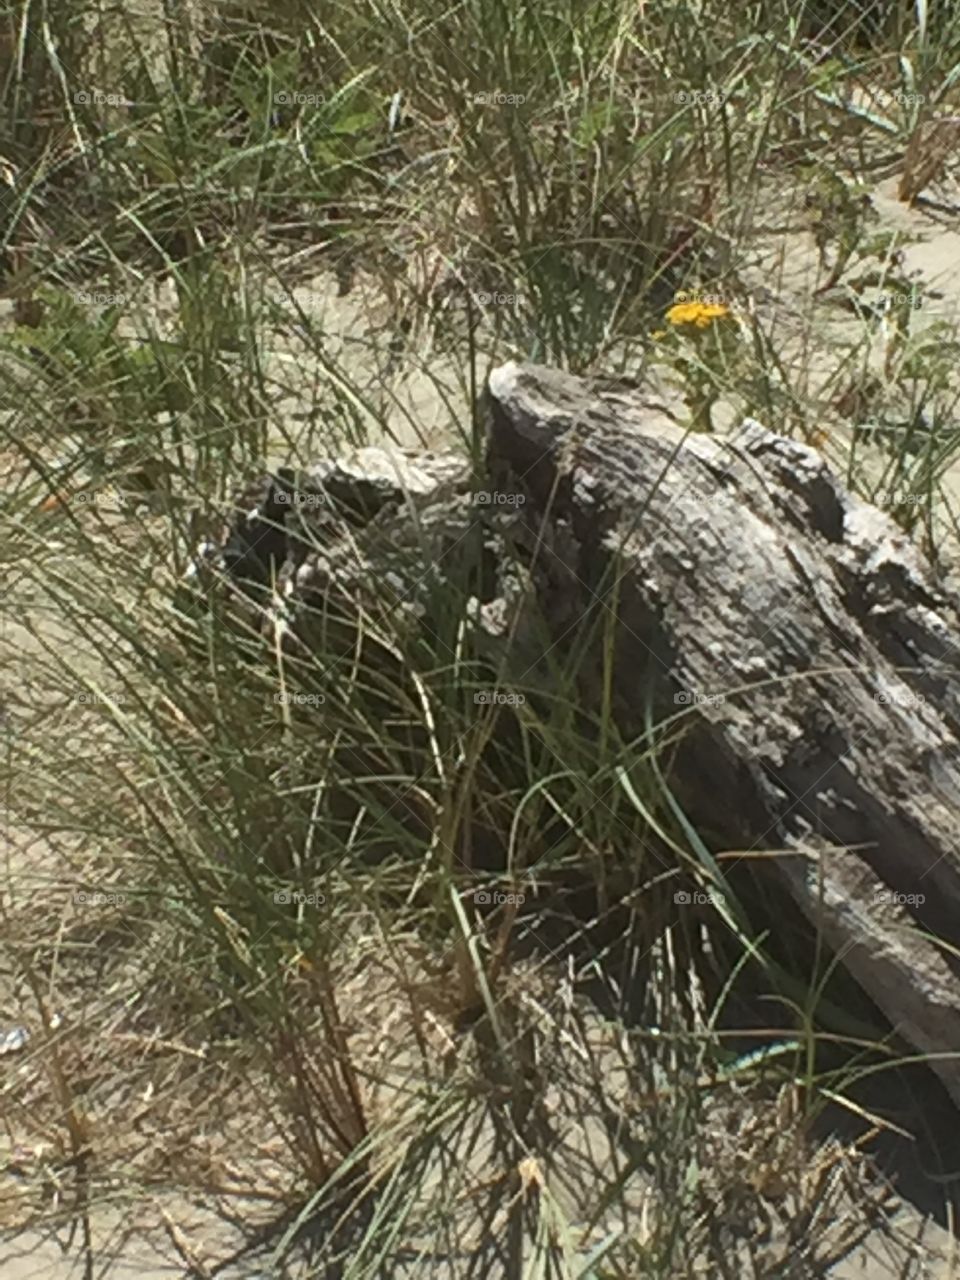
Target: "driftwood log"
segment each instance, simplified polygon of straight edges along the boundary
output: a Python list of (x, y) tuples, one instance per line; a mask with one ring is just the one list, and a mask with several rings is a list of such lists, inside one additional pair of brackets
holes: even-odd
[[(468, 547), (479, 567), (472, 580), (471, 616), (493, 651), (510, 643), (529, 667), (548, 644), (570, 652), (578, 629), (608, 614), (612, 631), (614, 713), (624, 736), (640, 735), (649, 724), (651, 684), (658, 689), (657, 714), (687, 717), (689, 729), (673, 786), (688, 818), (747, 856), (766, 851), (796, 904), (902, 1038), (926, 1056), (960, 1105), (960, 676), (960, 604), (889, 517), (849, 494), (818, 452), (747, 420), (731, 438), (686, 434), (665, 411), (633, 390), (528, 365), (509, 364), (494, 371), (487, 390), (488, 434), (485, 474), (478, 479), (459, 455), (405, 456), (365, 450), (353, 459), (267, 478), (225, 538), (207, 548), (197, 568), (259, 581), (261, 618), (306, 644), (318, 601), (360, 600), (371, 617), (429, 618), (432, 585)], [(590, 646), (579, 676), (581, 699), (595, 705), (604, 684), (604, 645)]]
[[(939, 585), (914, 545), (884, 513), (850, 495), (817, 452), (747, 421), (732, 439), (687, 435), (627, 394), (596, 393), (584, 383), (546, 370), (508, 365), (490, 378), (492, 414), (491, 456), (526, 478), (540, 510), (553, 492), (553, 522), (566, 520), (593, 576), (604, 569), (618, 581), (618, 667), (614, 682), (627, 715), (642, 716), (630, 693), (639, 664), (659, 666), (703, 724), (695, 756), (686, 765), (697, 785), (685, 787), (690, 816), (750, 848), (784, 850), (775, 863), (802, 911), (901, 1035), (931, 1060), (955, 1101), (960, 1102), (960, 993), (954, 949), (960, 945), (960, 669), (960, 602)], [(587, 609), (591, 590), (580, 568), (579, 603)]]

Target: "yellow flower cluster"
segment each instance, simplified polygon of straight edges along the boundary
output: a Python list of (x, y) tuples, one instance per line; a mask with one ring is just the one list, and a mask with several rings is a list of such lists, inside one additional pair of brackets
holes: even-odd
[(694, 301), (692, 302), (680, 302), (670, 307), (666, 314), (666, 322), (674, 326), (694, 326), (700, 329), (706, 328), (716, 320), (730, 317), (730, 308), (723, 303), (703, 303)]

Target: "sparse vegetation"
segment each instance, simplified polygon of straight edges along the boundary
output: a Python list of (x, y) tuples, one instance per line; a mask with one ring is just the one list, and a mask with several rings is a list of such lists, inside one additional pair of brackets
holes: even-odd
[[(949, 557), (956, 534), (949, 478), (959, 449), (955, 316), (905, 260), (913, 232), (876, 214), (875, 185), (892, 175), (905, 211), (935, 198), (956, 223), (953, 135), (960, 14), (952, 5), (723, 3), (519, 5), (245, 3), (117, 6), (94, 0), (6, 0), (0, 13), (0, 266), (2, 278), (0, 749), (6, 866), (0, 934), (3, 1161), (0, 1224), (9, 1233), (72, 1225), (79, 1275), (163, 1222), (188, 1274), (204, 1276), (256, 1235), (264, 1275), (545, 1277), (820, 1276), (883, 1216), (884, 1189), (868, 1158), (870, 1141), (895, 1123), (868, 1110), (861, 1082), (902, 1070), (904, 1050), (822, 948), (798, 924), (770, 933), (767, 908), (671, 800), (670, 769), (682, 715), (626, 740), (602, 690), (596, 717), (576, 708), (575, 670), (550, 654), (495, 667), (469, 628), (484, 549), (463, 545), (445, 580), (440, 632), (416, 630), (390, 584), (374, 584), (364, 615), (318, 618), (312, 649), (295, 658), (257, 633), (216, 585), (183, 596), (182, 573), (251, 476), (365, 443), (458, 441), (479, 470), (483, 427), (478, 395), (491, 366), (515, 356), (652, 385), (685, 423), (721, 432), (746, 413), (823, 449), (861, 495), (885, 505), (934, 557)], [(609, 643), (609, 609), (577, 632), (583, 650)], [(828, 1108), (858, 1118), (855, 1135), (821, 1140)], [(682, 335), (676, 307), (716, 308), (694, 337)], [(204, 1227), (177, 1216), (190, 1199), (209, 1214)]]

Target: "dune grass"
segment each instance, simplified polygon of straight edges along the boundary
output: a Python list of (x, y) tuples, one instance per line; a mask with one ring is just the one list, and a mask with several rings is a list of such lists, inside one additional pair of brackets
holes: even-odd
[[(303, 663), (263, 651), (215, 591), (189, 616), (173, 612), (176, 584), (200, 541), (230, 515), (230, 494), (269, 460), (296, 461), (417, 430), (400, 385), (413, 370), (433, 385), (448, 435), (479, 465), (482, 425), (474, 404), (489, 367), (510, 356), (676, 384), (680, 403), (722, 405), (813, 441), (835, 400), (869, 399), (852, 432), (838, 411), (827, 447), (855, 485), (938, 544), (931, 512), (957, 445), (951, 330), (918, 330), (914, 310), (868, 312), (825, 380), (813, 378), (818, 316), (797, 314), (790, 332), (759, 296), (750, 253), (769, 228), (798, 219), (823, 257), (819, 284), (902, 293), (896, 238), (875, 238), (857, 187), (950, 107), (960, 26), (948, 5), (902, 14), (821, 4), (562, 5), (549, 11), (484, 0), (444, 11), (410, 2), (324, 8), (299, 2), (121, 9), (84, 0), (17, 1), (0, 18), (2, 255), (14, 323), (2, 337), (2, 527), (3, 803), (13, 857), (0, 952), (14, 1021), (32, 1036), (4, 1090), (6, 1133), (19, 1176), (0, 1198), (4, 1226), (77, 1222), (88, 1275), (102, 1252), (97, 1215), (175, 1193), (204, 1195), (213, 1215), (262, 1227), (273, 1273), (362, 1277), (778, 1275), (792, 1257), (817, 1274), (844, 1245), (823, 1228), (852, 1186), (873, 1195), (856, 1145), (814, 1149), (813, 1122), (858, 1074), (898, 1060), (875, 1027), (822, 955), (792, 971), (740, 908), (677, 913), (675, 894), (719, 889), (709, 834), (689, 831), (670, 802), (669, 755), (681, 722), (625, 741), (605, 700), (595, 718), (574, 714), (575, 662), (492, 668), (468, 626), (475, 549), (445, 573), (437, 633), (412, 634), (395, 607), (355, 620), (356, 645), (331, 625)], [(663, 318), (682, 289), (713, 294), (738, 319), (735, 343), (697, 346)], [(767, 1025), (738, 1026), (737, 983), (749, 974), (774, 996)], [(330, 334), (324, 278), (361, 317), (344, 344)], [(602, 609), (578, 639), (585, 648), (609, 643)], [(215, 1247), (174, 1235), (187, 1263)], [(795, 1206), (765, 1239), (771, 1203)], [(31, 836), (46, 841), (39, 861), (20, 848)]]

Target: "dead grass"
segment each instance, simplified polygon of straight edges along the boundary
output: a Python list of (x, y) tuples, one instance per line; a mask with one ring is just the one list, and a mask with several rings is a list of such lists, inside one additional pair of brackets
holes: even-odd
[[(604, 721), (588, 753), (561, 696), (541, 720), (478, 715), (471, 691), (480, 678), (455, 591), (432, 649), (417, 648), (400, 628), (376, 633), (382, 668), (363, 650), (317, 652), (314, 678), (338, 668), (321, 728), (276, 716), (272, 698), (293, 675), (218, 605), (174, 629), (172, 587), (199, 539), (228, 515), (234, 485), (264, 461), (301, 459), (380, 436), (424, 439), (408, 380), (475, 457), (482, 441), (470, 407), (489, 367), (509, 354), (648, 379), (675, 407), (710, 402), (724, 423), (748, 413), (822, 445), (866, 495), (895, 494), (902, 523), (939, 550), (948, 520), (943, 485), (958, 448), (953, 317), (924, 302), (866, 303), (911, 291), (910, 236), (872, 219), (875, 166), (895, 155), (900, 198), (918, 227), (927, 203), (955, 198), (953, 65), (960, 34), (946, 9), (917, 24), (847, 22), (849, 38), (830, 46), (823, 7), (757, 3), (752, 27), (730, 6), (513, 8), (485, 0), (451, 13), (370, 4), (325, 15), (303, 4), (186, 10), (164, 27), (86, 0), (9, 6), (0, 34), (4, 287), (12, 316), (2, 341), (4, 482), (0, 520), (3, 794), (10, 857), (3, 900), (4, 1025), (29, 1030), (28, 1045), (4, 1057), (2, 1226), (10, 1232), (72, 1224), (88, 1275), (102, 1253), (98, 1224), (115, 1212), (164, 1237), (194, 1275), (216, 1274), (232, 1250), (211, 1225), (240, 1223), (279, 1275), (514, 1276), (823, 1276), (870, 1231), (896, 1238), (867, 1149), (884, 1120), (857, 1111), (851, 1080), (867, 1049), (838, 1043), (786, 1002), (769, 1025), (732, 1028), (720, 1019), (749, 942), (712, 920), (701, 937), (665, 912), (648, 857), (665, 805), (643, 755)], [(667, 348), (650, 340), (679, 288), (715, 294), (740, 317), (736, 347)], [(473, 833), (512, 848), (509, 883), (529, 900), (486, 917), (472, 898), (485, 875)], [(823, 1143), (815, 1126), (829, 1097), (848, 1096), (858, 1135)], [(635, 807), (608, 783), (622, 758), (645, 791)], [(541, 893), (573, 880), (580, 898), (541, 908)], [(332, 333), (331, 294), (352, 316), (347, 334)], [(297, 890), (316, 899), (294, 911), (273, 896)], [(48, 852), (17, 850), (24, 829)]]

